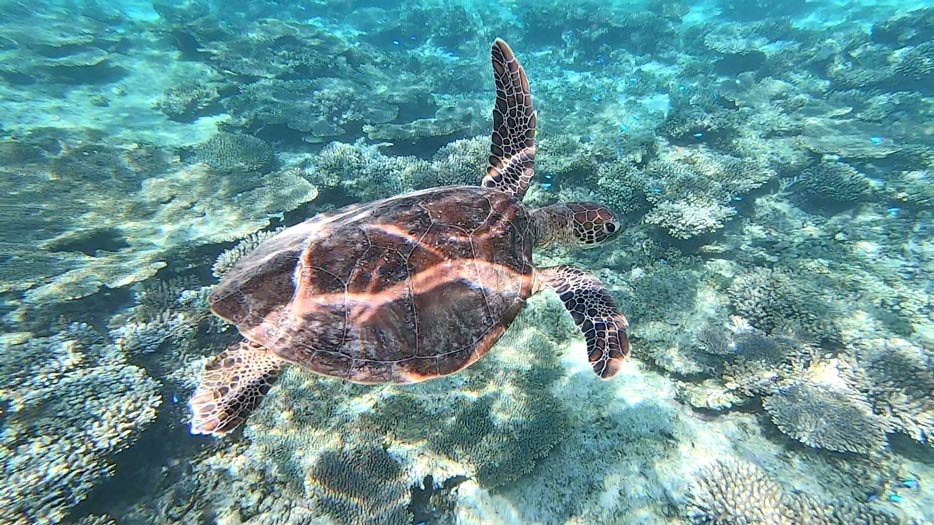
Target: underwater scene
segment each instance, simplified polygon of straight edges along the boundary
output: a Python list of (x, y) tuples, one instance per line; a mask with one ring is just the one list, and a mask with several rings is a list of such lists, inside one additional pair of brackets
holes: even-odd
[(0, 525), (501, 525), (930, 525), (934, 518), (934, 2), (883, 0), (526, 1), (352, 0), (0, 0)]

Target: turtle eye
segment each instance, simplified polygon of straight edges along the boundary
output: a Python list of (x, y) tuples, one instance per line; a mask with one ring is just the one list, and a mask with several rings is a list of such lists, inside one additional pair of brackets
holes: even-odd
[(617, 229), (617, 227), (615, 223), (611, 222), (604, 223), (604, 227), (607, 233), (610, 234), (614, 233)]

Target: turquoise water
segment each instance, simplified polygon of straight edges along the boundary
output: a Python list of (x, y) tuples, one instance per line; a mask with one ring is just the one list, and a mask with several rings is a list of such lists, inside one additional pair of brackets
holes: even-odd
[[(0, 464), (0, 524), (717, 524), (934, 524), (934, 182), (934, 3), (889, 1), (403, 2), (40, 2), (0, 2)], [(533, 294), (489, 354), (459, 373), (409, 385), (362, 385), (284, 365), (276, 381), (261, 349), (244, 353), (245, 369), (272, 384), (262, 403), (240, 404), (245, 421), (224, 436), (193, 434), (189, 400), (219, 362), (210, 358), (243, 340), (236, 327), (210, 313), (212, 289), (246, 269), (263, 276), (238, 289), (248, 299), (293, 282), (297, 250), (277, 275), (252, 269), (278, 238), (319, 239), (322, 221), (288, 230), (321, 213), (444, 185), (479, 185), (488, 168), (495, 96), (490, 45), (505, 39), (527, 74), (536, 114), (534, 175), (507, 233), (536, 209), (562, 202), (599, 202), (615, 211), (616, 232), (594, 249), (558, 242), (533, 250), (536, 268), (571, 264), (595, 276), (592, 298), (607, 293), (610, 314), (625, 313), (632, 353), (607, 381), (593, 374), (584, 335), (553, 288)], [(433, 273), (407, 259), (409, 283), (426, 281), (419, 333), (435, 342), (418, 355), (444, 355), (466, 337), (441, 327), (448, 315), (478, 339), (488, 328), (448, 298), (484, 296), (487, 307), (531, 275), (531, 266), (496, 284), (440, 264)], [(363, 218), (361, 230), (334, 230), (314, 257), (362, 269), (344, 329), (377, 317), (373, 337), (412, 333), (412, 319), (389, 316), (383, 291), (402, 244), (365, 252), (351, 248), (355, 233), (380, 221), (377, 213)], [(398, 219), (382, 229), (438, 251), (457, 240), (454, 228), (433, 238)], [(463, 286), (450, 293), (431, 290), (448, 278)], [(512, 254), (535, 240), (523, 228)], [(468, 206), (445, 217), (462, 218), (476, 210)], [(471, 254), (486, 246), (475, 234)]]

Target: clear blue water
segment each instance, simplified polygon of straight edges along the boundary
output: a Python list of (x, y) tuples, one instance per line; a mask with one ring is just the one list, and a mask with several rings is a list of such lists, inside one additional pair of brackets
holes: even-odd
[[(934, 241), (934, 138), (934, 3), (889, 1), (403, 2), (40, 2), (0, 2), (0, 524), (668, 524), (925, 524), (934, 522)], [(461, 229), (490, 199), (443, 207), (432, 193), (390, 221), (385, 211), (327, 222), (349, 206), (442, 186), (480, 184), (489, 166), (509, 157), (490, 147), (495, 95), (490, 48), (498, 37), (508, 42), (527, 75), (536, 114), (534, 174), (522, 200), (480, 222), (511, 218), (492, 229)], [(631, 353), (606, 381), (593, 374), (593, 336), (626, 314)], [(616, 216), (579, 215), (579, 227), (615, 230), (599, 247), (583, 248), (566, 219), (539, 223), (540, 208), (566, 202), (597, 202)], [(357, 384), (331, 375), (371, 381), (389, 369), (420, 379), (473, 362), (499, 322), (509, 328), (486, 356), (460, 372), (413, 384)], [(221, 406), (233, 395), (231, 431), (220, 437), (193, 419), (189, 399), (194, 407)], [(539, 269), (571, 264), (591, 276), (563, 287), (543, 270), (533, 296), (529, 262)], [(212, 291), (233, 289), (240, 327), (211, 314)], [(212, 359), (245, 336), (272, 348), (249, 347), (237, 362)], [(525, 306), (513, 322), (497, 301), (505, 298)], [(443, 356), (416, 372), (397, 363)], [(329, 322), (308, 313), (327, 307), (340, 313)], [(512, 239), (490, 249), (489, 230)], [(478, 268), (509, 269), (492, 279)], [(558, 242), (532, 244), (553, 233)]]

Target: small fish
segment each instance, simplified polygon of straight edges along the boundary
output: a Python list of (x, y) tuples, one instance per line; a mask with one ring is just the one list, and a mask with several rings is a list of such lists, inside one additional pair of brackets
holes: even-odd
[(900, 503), (903, 499), (903, 497), (896, 493), (890, 493), (887, 497), (888, 501), (895, 503)]
[(178, 395), (173, 393), (173, 394), (171, 399), (173, 404), (177, 404), (179, 401)]
[(698, 132), (692, 135), (696, 138), (701, 138), (703, 137), (703, 133), (702, 132)]
[(883, 138), (879, 137), (872, 137), (871, 136), (870, 141), (872, 144), (881, 144), (884, 140)]
[(619, 126), (619, 131), (620, 133), (624, 133), (628, 131), (629, 128), (624, 123), (620, 123)]
[(888, 215), (893, 217), (897, 216), (900, 212), (900, 208), (896, 207), (891, 207), (886, 210), (886, 211)]
[(552, 187), (552, 183), (548, 182), (544, 183), (542, 183), (541, 186), (546, 190), (550, 190)]
[(901, 486), (911, 489), (918, 489), (920, 485), (918, 481), (914, 479), (906, 479), (901, 481)]
[(400, 41), (395, 39), (393, 41), (392, 39), (392, 44), (397, 46), (400, 45)]
[(553, 178), (554, 176), (554, 175), (550, 173), (546, 173), (544, 176), (545, 179), (549, 179), (549, 180)]
[(599, 102), (600, 100), (600, 96), (596, 94), (595, 94), (591, 97), (594, 102)]

